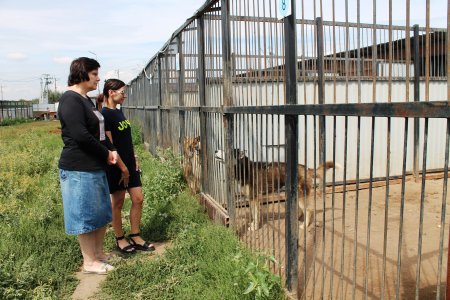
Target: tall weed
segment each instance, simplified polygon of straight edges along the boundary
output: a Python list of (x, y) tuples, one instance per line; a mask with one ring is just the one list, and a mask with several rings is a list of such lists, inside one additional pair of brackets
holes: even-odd
[(173, 205), (178, 195), (182, 190), (184, 186), (182, 175), (178, 163), (178, 159), (171, 151), (167, 151), (162, 160), (152, 157), (148, 154), (144, 155), (142, 148), (139, 156), (141, 162), (143, 190), (145, 201), (142, 218), (142, 222), (143, 226), (142, 231), (147, 237), (153, 240), (165, 240), (170, 238), (169, 229), (174, 219), (174, 215), (170, 212), (174, 209)]
[[(164, 300), (184, 299), (188, 300), (207, 299), (269, 299), (274, 300), (283, 298), (280, 278), (269, 271), (262, 262), (261, 258), (257, 258), (242, 246), (233, 233), (226, 228), (212, 224), (208, 222), (201, 224), (190, 222), (176, 237), (171, 248), (167, 249), (163, 257), (153, 260), (128, 261), (109, 276), (103, 287), (102, 299), (145, 299), (150, 298)], [(257, 280), (259, 287), (265, 287), (260, 296), (257, 288), (248, 292), (248, 287), (256, 281), (249, 277), (250, 273), (256, 276), (265, 275)], [(254, 266), (250, 270), (248, 266)]]
[(143, 152), (142, 148), (138, 148), (141, 164), (144, 195), (145, 200), (142, 223), (143, 227), (142, 234), (152, 240), (173, 239), (172, 245), (163, 256), (151, 261), (138, 255), (120, 263), (116, 271), (109, 275), (102, 289), (101, 299), (193, 299), (283, 299), (283, 295), (280, 278), (269, 271), (266, 257), (253, 255), (241, 245), (234, 233), (224, 227), (211, 224), (195, 198), (188, 191), (180, 192), (185, 188), (181, 175), (178, 157), (171, 151), (160, 151), (161, 158), (157, 159)]

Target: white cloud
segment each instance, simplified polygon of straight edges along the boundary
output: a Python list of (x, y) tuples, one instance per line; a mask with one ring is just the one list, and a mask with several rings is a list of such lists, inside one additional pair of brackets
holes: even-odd
[(61, 57), (54, 57), (53, 60), (55, 63), (62, 64), (67, 64), (72, 63), (70, 62), (74, 59), (73, 58), (65, 56)]
[(17, 61), (22, 61), (27, 59), (29, 57), (25, 54), (20, 52), (11, 52), (13, 53), (8, 53), (7, 56), (9, 59)]

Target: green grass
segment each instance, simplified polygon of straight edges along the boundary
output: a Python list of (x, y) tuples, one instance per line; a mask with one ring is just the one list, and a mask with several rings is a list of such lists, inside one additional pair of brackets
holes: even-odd
[(145, 255), (139, 254), (120, 261), (117, 270), (110, 275), (103, 286), (101, 298), (106, 299), (228, 299), (284, 299), (279, 276), (272, 275), (267, 266), (270, 258), (253, 255), (243, 247), (234, 234), (228, 229), (210, 222), (195, 198), (185, 190), (178, 158), (170, 151), (161, 152), (163, 159), (157, 159), (143, 152), (142, 147), (137, 147), (143, 171), (143, 187), (145, 198), (143, 213), (143, 226), (142, 235), (154, 241), (172, 239), (173, 243), (163, 256), (151, 260)]
[(64, 234), (62, 208), (57, 169), (57, 162), (62, 144), (60, 135), (55, 132), (58, 122), (35, 122), (0, 128), (0, 197), (0, 236), (2, 237), (0, 245), (0, 299), (38, 299), (42, 298), (55, 299), (68, 298), (76, 286), (77, 281), (73, 273), (78, 268), (81, 258), (75, 237), (70, 237)]
[[(107, 277), (99, 296), (103, 299), (283, 299), (280, 278), (270, 273), (267, 267), (267, 257), (253, 255), (243, 247), (231, 231), (223, 227), (211, 224), (195, 198), (185, 190), (178, 159), (171, 151), (162, 152), (163, 159), (154, 158), (144, 151), (139, 142), (139, 134), (135, 134), (136, 149), (141, 161), (143, 188), (145, 198), (142, 221), (142, 236), (153, 241), (172, 240), (171, 246), (163, 256), (150, 259), (148, 255), (138, 254), (126, 259), (118, 258), (113, 263), (118, 268)], [(62, 143), (58, 130), (59, 122), (34, 122), (0, 128), (0, 222), (0, 299), (69, 299), (77, 284), (74, 274), (81, 264), (81, 256), (76, 237), (64, 234), (63, 214), (57, 166)], [(114, 233), (109, 228), (105, 245), (110, 250), (114, 248)], [(128, 199), (123, 212), (126, 221), (130, 203)], [(129, 222), (125, 221), (125, 230), (129, 231)]]
[(17, 125), (19, 124), (33, 122), (33, 120), (32, 119), (24, 118), (7, 118), (0, 121), (0, 126), (8, 126)]

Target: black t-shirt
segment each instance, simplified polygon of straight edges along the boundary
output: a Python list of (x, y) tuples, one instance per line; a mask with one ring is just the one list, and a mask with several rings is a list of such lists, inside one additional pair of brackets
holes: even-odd
[(112, 138), (112, 142), (117, 150), (121, 158), (129, 170), (134, 170), (136, 166), (135, 162), (134, 151), (132, 141), (131, 128), (131, 124), (125, 117), (121, 110), (117, 109), (111, 109), (107, 107), (103, 107), (101, 111), (105, 119), (105, 131), (110, 131)]
[(92, 171), (105, 169), (107, 164), (108, 150), (115, 150), (108, 137), (105, 137), (102, 116), (95, 108), (90, 98), (85, 98), (76, 92), (69, 90), (64, 93), (59, 100), (58, 115), (61, 125), (62, 137), (64, 144), (58, 166), (62, 169), (73, 171)]

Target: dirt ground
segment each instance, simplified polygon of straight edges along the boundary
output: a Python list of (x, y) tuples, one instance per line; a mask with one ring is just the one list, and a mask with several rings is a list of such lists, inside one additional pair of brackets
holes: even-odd
[[(322, 196), (317, 195), (314, 222), (306, 231), (299, 230), (299, 271), (299, 295), (308, 299), (322, 298), (353, 299), (362, 299), (367, 294), (367, 299), (379, 299), (384, 292), (384, 299), (395, 299), (397, 291), (400, 299), (414, 299), (416, 292), (416, 281), (419, 282), (418, 291), (420, 299), (436, 299), (439, 286), (440, 298), (444, 299), (447, 269), (449, 202), (445, 204), (445, 226), (441, 227), (441, 222), (443, 195), (443, 180), (427, 180), (424, 192), (423, 216), (421, 242), (419, 236), (421, 213), (421, 182), (407, 181), (404, 199), (403, 222), (400, 248), (399, 243), (401, 219), (401, 184), (390, 184), (387, 198), (386, 187), (373, 188), (371, 196), (369, 189), (360, 190), (358, 197), (355, 191), (334, 193), (334, 203), (332, 193), (326, 195), (325, 204)], [(238, 208), (236, 212), (238, 218), (237, 227), (241, 239), (254, 249), (273, 254), (280, 263), (274, 270), (284, 277), (285, 249), (285, 206), (284, 202), (262, 205), (262, 218), (263, 224), (258, 231), (252, 232), (247, 230), (250, 215), (248, 207)], [(314, 209), (314, 201), (310, 201), (310, 207)], [(439, 251), (441, 239), (443, 250)], [(420, 264), (420, 275), (416, 272)], [(439, 268), (440, 256), (443, 261)], [(441, 271), (440, 285), (438, 277)]]

